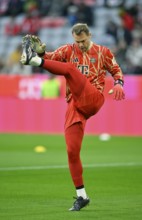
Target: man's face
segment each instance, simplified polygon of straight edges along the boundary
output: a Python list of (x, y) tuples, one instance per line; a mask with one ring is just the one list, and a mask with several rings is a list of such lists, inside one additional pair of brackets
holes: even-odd
[(90, 38), (91, 40), (91, 34), (87, 35), (85, 34), (87, 33), (83, 32), (79, 35), (75, 35), (77, 34), (73, 33), (73, 37), (75, 42), (78, 46), (79, 48), (82, 52), (86, 52), (89, 48), (91, 42)]

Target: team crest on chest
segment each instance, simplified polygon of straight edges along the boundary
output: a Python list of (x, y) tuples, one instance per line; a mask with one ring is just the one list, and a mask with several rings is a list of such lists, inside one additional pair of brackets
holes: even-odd
[(93, 63), (97, 62), (96, 61), (96, 60), (93, 56), (91, 59), (90, 57), (90, 62)]

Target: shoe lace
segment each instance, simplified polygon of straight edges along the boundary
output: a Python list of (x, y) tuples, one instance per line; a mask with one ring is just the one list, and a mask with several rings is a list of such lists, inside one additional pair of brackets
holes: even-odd
[(34, 49), (34, 45), (30, 36), (27, 36), (23, 38), (22, 43), (22, 47), (23, 47), (27, 44), (29, 44), (32, 50)]

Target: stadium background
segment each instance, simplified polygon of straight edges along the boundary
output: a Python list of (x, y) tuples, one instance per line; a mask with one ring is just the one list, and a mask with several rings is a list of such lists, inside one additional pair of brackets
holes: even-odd
[[(24, 70), (17, 67), (16, 71), (14, 72), (12, 64), (5, 63), (4, 68), (1, 68), (0, 81), (0, 132), (37, 133), (63, 133), (63, 129), (64, 116), (66, 105), (64, 98), (65, 94), (65, 81), (59, 77), (58, 78), (61, 83), (60, 97), (53, 100), (44, 100), (41, 96), (41, 85), (44, 80), (48, 79), (49, 73), (43, 72), (39, 69), (31, 69), (26, 71), (26, 66)], [(119, 103), (114, 101), (109, 97), (108, 92), (113, 85), (112, 79), (107, 74), (105, 93), (106, 101), (104, 106), (100, 112), (96, 116), (91, 118), (87, 123), (86, 132), (93, 134), (108, 133), (116, 135), (142, 135), (142, 118), (140, 118), (142, 106), (142, 78), (141, 74), (138, 75), (134, 72), (130, 74), (124, 71), (125, 77), (125, 85), (126, 99)], [(85, 4), (92, 8), (94, 21), (90, 26), (93, 41), (97, 43), (105, 45), (109, 47), (113, 50), (115, 45), (115, 41), (111, 34), (105, 33), (105, 29), (109, 20), (114, 20), (118, 25), (120, 21), (119, 10), (123, 2), (127, 10), (136, 6), (136, 2), (141, 8), (141, 1), (86, 1)], [(54, 1), (53, 0), (51, 10), (46, 17), (46, 15), (39, 17), (40, 26), (38, 34), (42, 41), (46, 42), (48, 50), (52, 49), (52, 50), (66, 43), (70, 43), (73, 41), (70, 30), (71, 30), (71, 24), (68, 16), (61, 16), (61, 13), (64, 1), (61, 1), (62, 5), (57, 7), (58, 1)], [(24, 20), (28, 12), (23, 13), (23, 12), (13, 16), (11, 7), (11, 14), (2, 15), (2, 4), (1, 6), (0, 33), (0, 55), (1, 61), (10, 59), (11, 55), (21, 43), (22, 37), (27, 32), (21, 33), (9, 31), (8, 26), (12, 27), (12, 23), (14, 23), (14, 27), (24, 25)], [(33, 20), (36, 24), (36, 20), (38, 10), (30, 6), (32, 12)], [(19, 59), (15, 65), (19, 66)], [(39, 1), (26, 1), (35, 3)], [(106, 8), (105, 2), (109, 3)], [(73, 1), (77, 4), (80, 1)], [(29, 117), (31, 121), (29, 123)]]
[[(66, 107), (66, 103), (64, 98), (65, 92), (65, 82), (63, 78), (59, 77), (57, 78), (60, 83), (60, 96), (53, 99), (45, 99), (42, 97), (41, 88), (46, 79), (49, 83), (50, 73), (42, 72), (41, 69), (31, 68), (21, 66), (19, 61), (21, 53), (21, 43), (22, 37), (26, 34), (26, 30), (24, 21), (27, 16), (27, 5), (31, 5), (35, 12), (37, 2), (42, 14), (38, 34), (41, 39), (47, 43), (47, 49), (52, 50), (65, 43), (72, 42), (72, 37), (70, 32), (71, 26), (72, 16), (61, 16), (64, 3), (68, 3), (68, 0), (0, 0), (0, 220), (41, 220), (47, 219), (56, 220), (83, 220), (93, 219), (100, 220), (142, 220), (142, 214), (142, 133), (142, 72), (131, 67), (124, 58), (125, 50), (122, 49), (117, 55), (117, 59), (123, 70), (125, 78), (125, 85), (126, 99), (120, 102), (114, 101), (108, 94), (109, 89), (113, 86), (113, 81), (109, 74), (107, 74), (105, 92), (106, 101), (100, 112), (89, 120), (86, 127), (86, 134), (84, 138), (81, 154), (81, 158), (83, 163), (86, 189), (91, 201), (90, 205), (81, 211), (72, 213), (68, 212), (73, 202), (72, 198), (75, 194), (68, 168), (67, 161), (66, 148), (63, 134), (64, 124), (64, 115)], [(118, 44), (113, 36), (105, 32), (107, 23), (110, 18), (118, 24), (120, 24), (120, 19), (118, 12), (124, 3), (125, 8), (137, 15), (135, 29), (130, 32), (137, 36), (142, 36), (141, 32), (142, 22), (141, 10), (142, 0), (85, 0), (85, 4), (90, 6), (94, 16), (90, 28), (92, 33), (92, 37), (94, 42), (106, 45), (116, 52)], [(141, 43), (137, 48), (137, 50), (130, 53), (137, 63), (137, 52), (141, 47)], [(119, 31), (120, 39), (124, 37), (122, 27)], [(20, 27), (24, 27), (24, 32), (19, 33)], [(83, 0), (74, 0), (76, 5)], [(38, 27), (34, 17), (32, 19), (34, 24)], [(11, 6), (7, 11), (7, 5)], [(111, 135), (100, 135), (106, 133)], [(24, 10), (20, 7), (24, 5)], [(89, 12), (89, 21), (91, 16)], [(64, 9), (68, 8), (67, 4)]]

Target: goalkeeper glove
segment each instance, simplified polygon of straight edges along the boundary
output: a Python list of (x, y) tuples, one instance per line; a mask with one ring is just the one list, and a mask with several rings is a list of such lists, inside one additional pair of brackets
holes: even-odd
[(41, 42), (40, 38), (34, 35), (25, 35), (27, 36), (23, 37), (23, 41), (27, 41), (26, 40), (29, 36), (31, 38), (32, 46), (33, 50), (40, 56), (43, 56), (45, 54), (46, 44)]
[(114, 86), (109, 92), (109, 94), (112, 94), (114, 99), (116, 100), (120, 100), (125, 99), (125, 95), (123, 87), (123, 81), (121, 80), (117, 80), (116, 82), (115, 80)]

